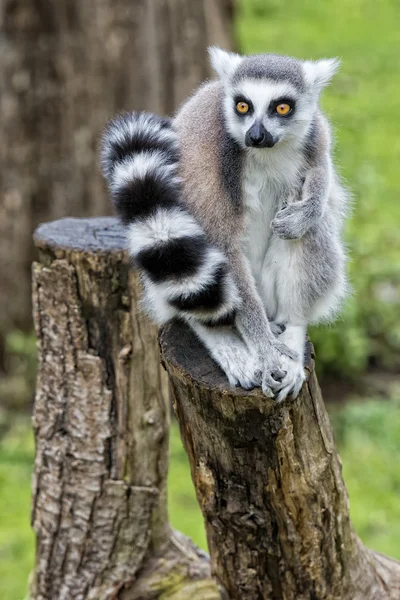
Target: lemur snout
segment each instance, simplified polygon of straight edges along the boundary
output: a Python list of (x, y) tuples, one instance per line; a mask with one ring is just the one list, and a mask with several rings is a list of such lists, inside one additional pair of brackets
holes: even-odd
[(246, 146), (251, 147), (265, 148), (264, 147), (270, 148), (275, 145), (275, 141), (271, 134), (266, 130), (262, 123), (256, 121), (252, 126), (246, 133), (245, 140)]

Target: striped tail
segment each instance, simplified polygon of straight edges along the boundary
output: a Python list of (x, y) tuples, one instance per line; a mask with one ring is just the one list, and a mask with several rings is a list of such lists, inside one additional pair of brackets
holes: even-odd
[(108, 125), (103, 136), (101, 155), (103, 172), (108, 182), (110, 193), (120, 219), (126, 228), (129, 252), (135, 264), (141, 272), (145, 291), (145, 302), (150, 313), (157, 323), (162, 324), (176, 316), (181, 316), (188, 320), (195, 318), (207, 324), (220, 324), (231, 321), (239, 302), (239, 296), (223, 253), (209, 244), (203, 230), (185, 207), (182, 197), (182, 184), (178, 175), (179, 161), (179, 147), (178, 138), (171, 125), (171, 121), (148, 113), (134, 112), (119, 116)]

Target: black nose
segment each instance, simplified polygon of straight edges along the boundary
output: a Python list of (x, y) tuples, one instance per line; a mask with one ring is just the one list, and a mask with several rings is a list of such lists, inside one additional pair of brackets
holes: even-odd
[(265, 136), (263, 132), (261, 130), (257, 130), (259, 131), (252, 133), (254, 132), (249, 133), (249, 138), (252, 144), (255, 146), (261, 145), (264, 140)]
[(261, 123), (256, 122), (252, 126), (246, 133), (245, 142), (247, 146), (252, 147), (272, 147), (275, 143), (272, 136), (265, 128)]

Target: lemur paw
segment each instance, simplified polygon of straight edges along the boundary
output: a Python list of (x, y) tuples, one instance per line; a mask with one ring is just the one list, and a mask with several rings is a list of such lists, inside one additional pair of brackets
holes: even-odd
[(304, 235), (310, 227), (311, 223), (306, 213), (306, 209), (302, 200), (293, 204), (291, 204), (277, 213), (271, 224), (271, 228), (277, 236), (283, 239), (299, 239), (304, 236)]
[(262, 381), (262, 372), (258, 363), (254, 358), (249, 355), (246, 360), (240, 361), (231, 361), (225, 366), (224, 370), (229, 382), (232, 387), (241, 387), (246, 390), (250, 390), (260, 386)]
[(263, 362), (262, 387), (263, 392), (267, 397), (274, 398), (279, 394), (286, 380), (288, 372), (288, 364), (294, 360), (298, 360), (296, 353), (289, 349), (284, 343), (277, 342), (267, 349)]
[(282, 386), (279, 392), (276, 396), (276, 401), (281, 402), (290, 396), (293, 399), (297, 398), (300, 392), (306, 377), (303, 365), (301, 361), (295, 361), (288, 359), (284, 359), (282, 362), (281, 368), (285, 370), (286, 374), (282, 381)]

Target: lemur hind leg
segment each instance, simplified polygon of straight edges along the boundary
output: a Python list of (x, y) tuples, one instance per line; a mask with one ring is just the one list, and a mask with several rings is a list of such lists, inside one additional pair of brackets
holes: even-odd
[(344, 267), (345, 257), (334, 229), (328, 218), (324, 222), (317, 225), (299, 240), (283, 240), (274, 235), (267, 253), (264, 268), (265, 277), (262, 283), (263, 293), (266, 309), (276, 323), (284, 325), (286, 329), (279, 337), (289, 348), (298, 354), (299, 358), (295, 361), (288, 361), (283, 356), (281, 366), (287, 373), (283, 381), (284, 385), (277, 396), (278, 402), (290, 395), (296, 398), (305, 379), (304, 364), (304, 353), (307, 324), (331, 319), (339, 307), (345, 294), (346, 286)]

